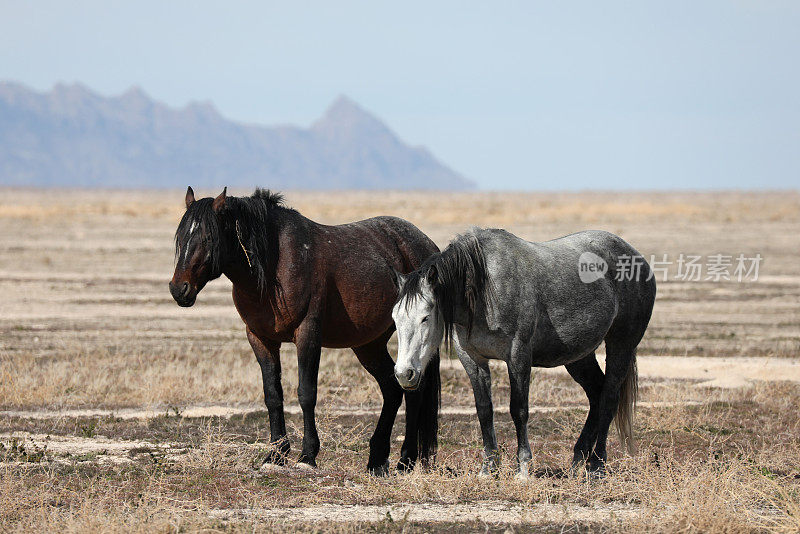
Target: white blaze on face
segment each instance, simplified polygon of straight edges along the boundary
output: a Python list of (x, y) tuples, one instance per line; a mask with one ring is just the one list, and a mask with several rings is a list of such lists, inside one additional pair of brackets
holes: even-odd
[(440, 344), (443, 336), (443, 330), (434, 306), (432, 292), (425, 282), (421, 282), (421, 294), (412, 299), (405, 298), (399, 301), (393, 308), (392, 315), (396, 326), (398, 341), (398, 351), (395, 369), (395, 375), (399, 383), (403, 388), (416, 389), (424, 372)]
[(190, 248), (189, 245), (192, 239), (192, 235), (198, 226), (197, 221), (193, 221), (190, 227), (187, 238), (185, 245), (184, 243), (183, 258), (184, 263), (187, 259), (187, 256)]

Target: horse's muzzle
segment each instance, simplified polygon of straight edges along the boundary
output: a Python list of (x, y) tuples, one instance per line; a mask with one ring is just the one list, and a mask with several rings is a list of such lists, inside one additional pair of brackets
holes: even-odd
[(412, 368), (401, 369), (395, 368), (395, 376), (398, 383), (403, 389), (410, 391), (418, 389), (421, 381), (421, 373)]
[(179, 306), (186, 307), (192, 306), (196, 300), (197, 293), (191, 285), (187, 282), (177, 284), (170, 281), (169, 286), (171, 295)]

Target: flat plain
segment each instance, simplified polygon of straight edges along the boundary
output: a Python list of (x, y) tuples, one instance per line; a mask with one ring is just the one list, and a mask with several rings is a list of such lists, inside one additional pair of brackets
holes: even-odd
[[(380, 391), (349, 350), (323, 350), (317, 418), (322, 444), (318, 470), (261, 468), (268, 438), (260, 375), (230, 297), (230, 284), (225, 278), (209, 283), (191, 309), (178, 308), (166, 288), (174, 266), (173, 234), (182, 213), (183, 191), (129, 191), (0, 189), (0, 527), (4, 531), (266, 531), (294, 529), (325, 532), (376, 531), (498, 531), (538, 528), (555, 532), (616, 531), (708, 532), (797, 531), (800, 525), (800, 192), (514, 193), (286, 192), (286, 203), (318, 222), (336, 224), (388, 213), (413, 221), (441, 247), (471, 225), (503, 228), (535, 242), (590, 228), (617, 232), (650, 260), (665, 261), (651, 326), (639, 349), (640, 401), (635, 427), (640, 450), (636, 457), (626, 457), (611, 437), (609, 476), (595, 482), (564, 473), (587, 410), (584, 394), (562, 369), (533, 371), (530, 430), (536, 475), (526, 482), (514, 481), (509, 468), (516, 446), (508, 410), (508, 380), (503, 365), (493, 366), (497, 432), (505, 459), (500, 477), (486, 481), (475, 477), (482, 449), (469, 383), (457, 360), (444, 361), (440, 450), (435, 468), (381, 478), (369, 477), (364, 470), (369, 440), (380, 406)], [(282, 362), (290, 434), (296, 454), (303, 426), (296, 401), (296, 358), (293, 345), (282, 346)], [(678, 259), (700, 255), (701, 280), (680, 280)], [(730, 280), (715, 281), (707, 268), (717, 254), (731, 257)], [(758, 272), (736, 280), (736, 257), (762, 257)], [(403, 425), (402, 408), (392, 441), (396, 461)]]

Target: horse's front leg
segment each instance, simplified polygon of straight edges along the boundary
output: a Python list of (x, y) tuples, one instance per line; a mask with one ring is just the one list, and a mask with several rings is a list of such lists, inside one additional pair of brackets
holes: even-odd
[(298, 399), (303, 413), (304, 423), (304, 432), (301, 455), (298, 460), (298, 465), (316, 467), (316, 457), (319, 451), (320, 443), (315, 422), (315, 408), (317, 397), (317, 384), (321, 350), (321, 331), (318, 320), (307, 320), (303, 324), (296, 335), (296, 341), (298, 360)]
[(247, 336), (261, 369), (265, 404), (269, 415), (271, 449), (264, 463), (271, 463), (285, 466), (287, 455), (290, 449), (290, 444), (286, 434), (283, 399), (283, 392), (281, 382), (280, 342), (268, 340), (264, 343), (247, 328)]
[(529, 403), (528, 399), (531, 373), (531, 365), (524, 357), (517, 361), (512, 357), (508, 363), (508, 368), (511, 388), (510, 407), (511, 416), (515, 425), (518, 445), (517, 454), (518, 465), (516, 477), (520, 479), (527, 479), (529, 475), (529, 468), (532, 457), (528, 436), (527, 425), (529, 414)]
[(484, 449), (484, 457), (479, 474), (482, 477), (488, 477), (496, 473), (499, 467), (500, 460), (493, 420), (494, 411), (491, 393), (491, 374), (487, 360), (479, 364), (459, 346), (454, 338), (456, 352), (469, 377), (473, 390), (477, 414), (480, 424)]
[[(394, 363), (389, 354), (386, 347), (386, 338), (381, 338), (361, 347), (352, 348), (356, 355), (363, 366), (377, 381), (383, 397), (383, 406), (373, 435), (370, 440), (370, 452), (367, 467), (368, 472), (374, 475), (389, 475), (389, 466), (390, 442), (392, 429), (398, 410), (402, 402), (403, 395), (402, 390), (394, 376)], [(411, 437), (416, 444), (416, 434)], [(407, 432), (406, 441), (410, 439)]]

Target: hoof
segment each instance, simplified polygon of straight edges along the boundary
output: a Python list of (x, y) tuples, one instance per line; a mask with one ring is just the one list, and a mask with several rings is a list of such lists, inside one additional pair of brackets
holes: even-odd
[(253, 467), (260, 470), (270, 470), (273, 468), (278, 468), (286, 466), (288, 462), (287, 461), (286, 455), (275, 449), (272, 449), (262, 456), (262, 455), (257, 456), (253, 461)]
[(274, 463), (263, 463), (257, 470), (262, 473), (266, 473), (280, 471), (286, 469), (285, 466), (278, 465)]
[(588, 478), (595, 481), (604, 479), (608, 475), (604, 467), (598, 467), (600, 468), (592, 469), (588, 470)]
[(477, 475), (478, 478), (485, 479), (495, 478), (498, 474), (498, 470), (496, 467), (492, 468), (484, 464), (481, 468)]
[(485, 458), (482, 463), (477, 477), (485, 479), (496, 477), (499, 473), (499, 460), (492, 458)]
[(589, 479), (594, 480), (598, 480), (606, 477), (606, 466), (604, 461), (599, 460), (590, 462), (588, 466), (588, 475)]
[(315, 459), (315, 457), (304, 453), (301, 453), (295, 465), (297, 467), (301, 469), (316, 468), (317, 466)]
[(516, 473), (515, 474), (514, 479), (518, 481), (526, 481), (530, 479), (529, 473), (529, 469), (530, 465), (529, 462), (524, 462), (519, 465)]
[(284, 466), (287, 464), (287, 460), (286, 455), (278, 450), (274, 449), (268, 452), (264, 460), (264, 464), (273, 464), (279, 466)]
[(304, 461), (299, 461), (295, 464), (295, 468), (301, 470), (312, 470), (316, 469), (316, 466)]
[(571, 477), (576, 478), (580, 478), (584, 476), (585, 470), (585, 462), (581, 460), (573, 460), (572, 464), (571, 464), (569, 472)]
[(378, 477), (385, 477), (389, 475), (389, 464), (388, 459), (384, 464), (377, 466), (372, 467), (368, 466), (367, 470), (370, 475)]
[(415, 465), (415, 461), (409, 458), (401, 458), (396, 467), (396, 470), (401, 473), (407, 473), (413, 471)]

